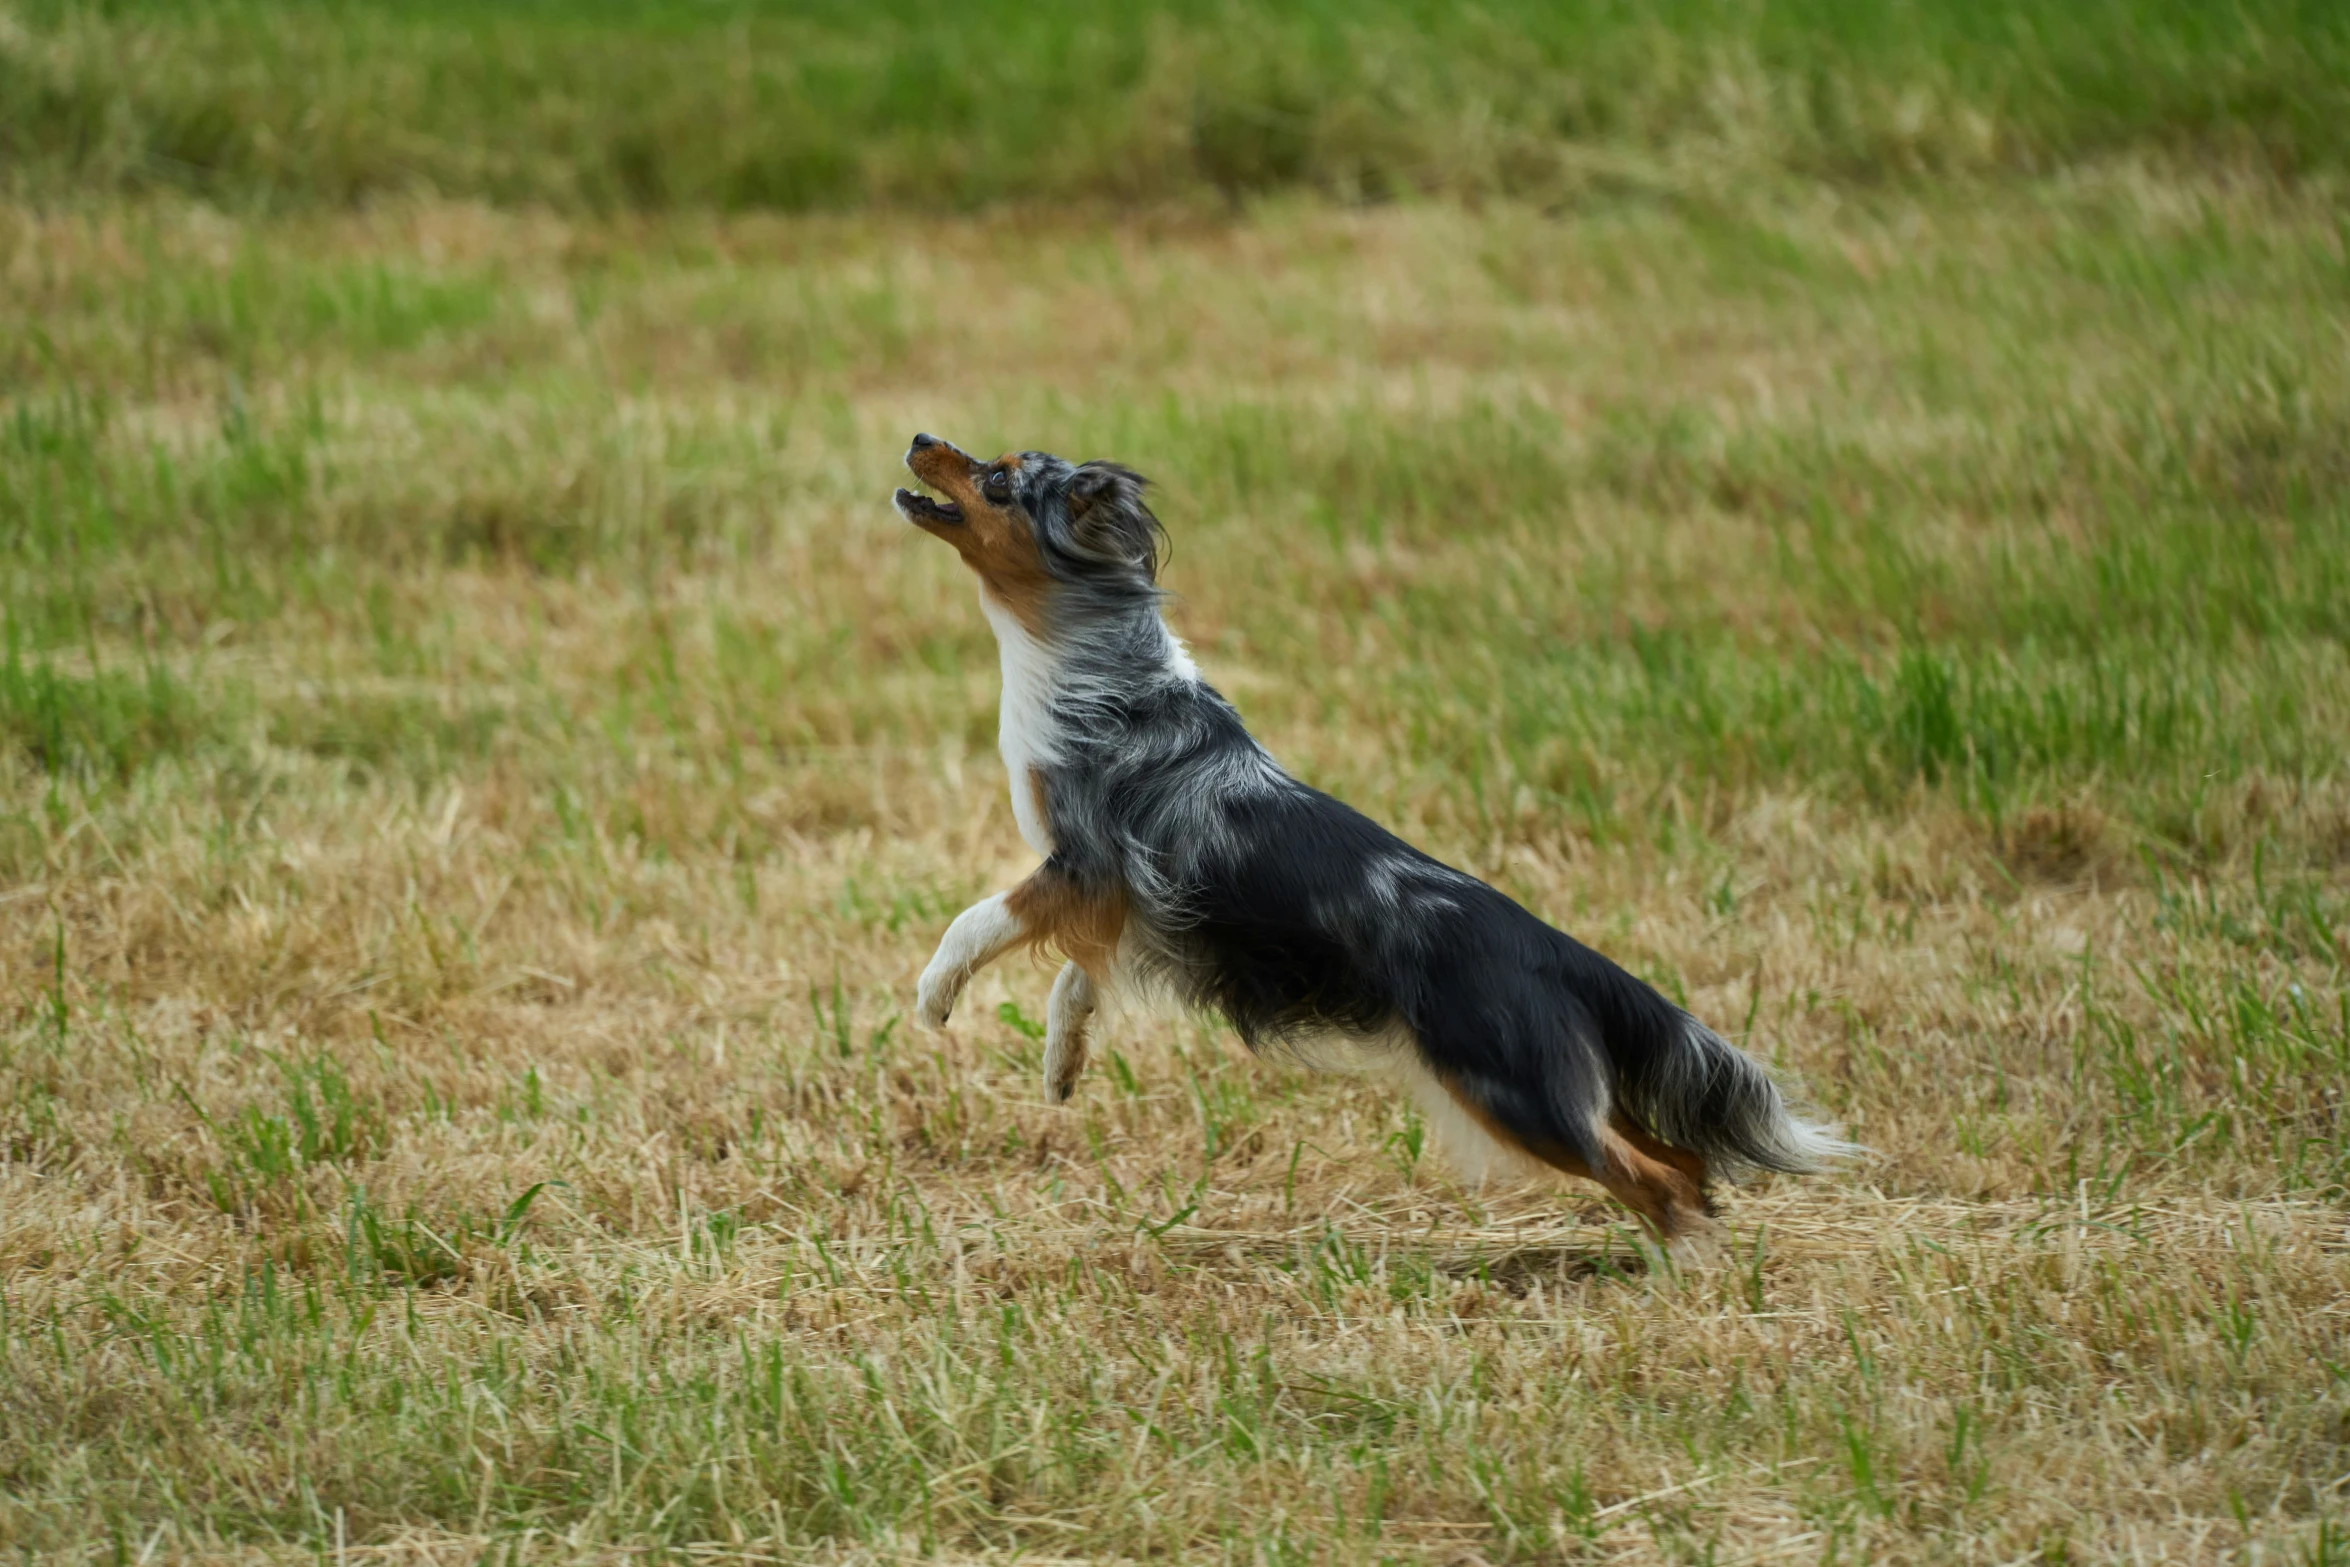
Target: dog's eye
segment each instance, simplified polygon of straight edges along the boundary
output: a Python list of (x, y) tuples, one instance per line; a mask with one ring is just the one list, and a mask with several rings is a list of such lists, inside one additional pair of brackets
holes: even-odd
[(1009, 501), (1012, 493), (1012, 485), (1009, 472), (998, 469), (987, 474), (981, 486), (986, 498), (1000, 505)]

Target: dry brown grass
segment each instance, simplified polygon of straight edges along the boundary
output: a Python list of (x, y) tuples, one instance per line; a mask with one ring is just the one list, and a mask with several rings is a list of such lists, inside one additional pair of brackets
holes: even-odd
[[(93, 705), (144, 658), (171, 675), (170, 713), (46, 751), (35, 706), (11, 707), (0, 937), (14, 988), (0, 1071), (0, 1543), (122, 1559), (707, 1560), (2342, 1561), (2350, 1231), (2345, 1228), (2350, 686), (2325, 556), (2342, 542), (2339, 232), (2304, 207), (2122, 177), (1995, 211), (1778, 214), (1749, 229), (1638, 215), (1277, 212), (1219, 231), (704, 223), (588, 228), (440, 206), (247, 230), (157, 208), (6, 218), (28, 420), (75, 387), (111, 401), (82, 457), (15, 448), (18, 655)], [(1797, 1074), (1873, 1153), (1847, 1171), (1732, 1196), (1733, 1259), (1716, 1273), (1651, 1278), (1595, 1191), (1457, 1188), (1392, 1098), (1251, 1063), (1205, 1021), (1121, 1018), (1072, 1108), (1042, 1103), (1035, 1036), (1047, 976), (1017, 963), (981, 976), (950, 1037), (911, 1032), (910, 983), (949, 913), (1025, 870), (991, 748), (993, 660), (953, 565), (882, 515), (896, 449), (915, 422), (967, 439), (1096, 447), (1166, 471), (1183, 628), (1285, 758), (1633, 964)], [(2099, 678), (2201, 726), (2062, 742), (1992, 699)], [(78, 493), (105, 498), (70, 551), (41, 532)], [(2198, 529), (2266, 587), (2233, 598)]]

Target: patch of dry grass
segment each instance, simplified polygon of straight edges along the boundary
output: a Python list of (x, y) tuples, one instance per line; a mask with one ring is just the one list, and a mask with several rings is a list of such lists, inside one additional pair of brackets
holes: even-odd
[[(1720, 214), (1269, 210), (1227, 227), (567, 222), (435, 205), (252, 225), (162, 206), (5, 215), (7, 624), (0, 925), (11, 977), (0, 1085), (0, 1544), (90, 1559), (847, 1559), (2340, 1561), (2343, 1529), (2350, 811), (2341, 231), (2324, 204), (2117, 173), (1963, 212), (1912, 204)], [(1361, 1084), (1257, 1066), (1203, 1021), (1125, 1018), (1068, 1110), (1036, 1087), (1045, 975), (1014, 964), (982, 976), (951, 1038), (911, 1031), (910, 982), (950, 913), (1024, 869), (992, 750), (994, 659), (956, 568), (885, 515), (902, 436), (919, 424), (963, 440), (1122, 456), (1163, 477), (1183, 629), (1285, 759), (1621, 957), (1799, 1076), (1875, 1152), (1852, 1170), (1733, 1196), (1734, 1260), (1707, 1275), (1649, 1278), (1596, 1192), (1456, 1187), (1404, 1106)]]

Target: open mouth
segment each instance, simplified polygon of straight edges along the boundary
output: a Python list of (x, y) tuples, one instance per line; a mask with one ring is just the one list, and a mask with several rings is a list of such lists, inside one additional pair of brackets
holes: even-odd
[(959, 507), (952, 502), (939, 502), (926, 495), (900, 487), (895, 492), (893, 498), (896, 509), (910, 521), (948, 525), (961, 523), (963, 515)]

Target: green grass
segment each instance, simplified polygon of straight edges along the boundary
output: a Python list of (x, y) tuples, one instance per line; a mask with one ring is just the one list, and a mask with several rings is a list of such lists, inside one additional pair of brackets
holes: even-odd
[[(1458, 779), (1484, 830), (1514, 812), (1563, 809), (1603, 836), (1661, 784), (1809, 789), (1896, 806), (1913, 787), (1953, 790), (1992, 819), (2095, 781), (2141, 826), (2174, 821), (2211, 773), (2322, 777), (2337, 757), (2339, 653), (2350, 612), (2341, 494), (2350, 423), (2326, 334), (2302, 330), (2343, 300), (2338, 230), (2201, 214), (2133, 235), (2095, 198), (2054, 214), (2054, 242), (2035, 252), (2019, 236), (2051, 220), (2027, 199), (1864, 277), (1840, 247), (1878, 243), (1891, 219), (1835, 239), (1782, 216), (1706, 223), (1669, 273), (1652, 249), (1690, 237), (1680, 220), (1620, 213), (1571, 230), (1572, 277), (1546, 227), (1503, 219), (1443, 263), (1493, 302), (1447, 346), (1466, 391), (1433, 408), (1243, 384), (1173, 401), (1149, 391), (1198, 359), (1183, 342), (1122, 344), (1107, 398), (1090, 395), (1105, 363), (1073, 357), (978, 412), (1005, 439), (1114, 451), (1166, 477), (1179, 519), (1177, 587), (1285, 575), (1309, 615), (1272, 596), (1223, 608), (1235, 652), (1268, 668), (1326, 659), (1333, 620), (1392, 649), (1361, 689), (1339, 674), (1322, 703), (1326, 721), (1404, 735), (1429, 776)], [(283, 742), (379, 759), (549, 732), (511, 682), (419, 617), (413, 584), (454, 567), (559, 579), (717, 572), (776, 559), (796, 507), (860, 509), (873, 474), (836, 458), (875, 439), (823, 387), (908, 373), (959, 329), (887, 241), (845, 230), (846, 266), (712, 253), (691, 228), (659, 270), (597, 254), (503, 255), (428, 270), (248, 238), (209, 268), (136, 215), (153, 266), (102, 300), (87, 270), (58, 267), (40, 351), (86, 369), (70, 379), (28, 352), (6, 446), (11, 622), (28, 647), (66, 653), (132, 632), (194, 649), (208, 626), (339, 625), (320, 694), (271, 720)], [(888, 714), (813, 699), (869, 668), (853, 609), (807, 601), (789, 626), (699, 609), (632, 617), (594, 732), (648, 734), (704, 769), (741, 752), (980, 728), (929, 706)], [(1351, 263), (1307, 245), (1268, 298), (1203, 301), (1206, 331), (1274, 331), (1321, 376), (1359, 356), (1359, 322), (1315, 295)], [(1796, 406), (1776, 416), (1701, 350), (1695, 383), (1648, 387), (1619, 379), (1691, 309), (1718, 312), (1772, 356)], [(1138, 277), (1080, 230), (1045, 239), (1033, 264), (1054, 288), (1110, 291), (1121, 324), (1206, 265), (1183, 258)], [(1595, 355), (1558, 310), (1619, 292), (1637, 256), (1656, 314)], [(1843, 309), (1896, 315), (1905, 326), (1819, 386), (1803, 356), (1834, 351)], [(939, 672), (981, 659), (979, 627), (937, 628), (915, 650)], [(1695, 515), (1719, 552), (1681, 555), (1647, 518)], [(1593, 413), (1566, 423), (1524, 375), (1552, 375)], [(1437, 372), (1408, 338), (1370, 351), (1416, 381)], [(794, 545), (843, 570), (866, 545), (839, 536)], [(165, 751), (229, 733), (192, 721), (154, 730)], [(136, 351), (161, 334), (187, 347), (164, 362)]]
[(35, 0), (0, 42), (0, 154), (17, 189), (55, 199), (97, 189), (166, 187), (276, 206), (420, 192), (575, 208), (841, 208), (879, 200), (918, 206), (1153, 201), (1303, 187), (1361, 199), (1425, 190), (1550, 201), (1623, 190), (1688, 194), (1777, 174), (1867, 184), (2051, 168), (2119, 156), (2215, 158), (2294, 176), (2341, 168), (2350, 145), (2350, 26), (2338, 7), (2299, 0), (2103, 0), (2059, 7), (1943, 0), (1694, 0), (1490, 5), (1189, 3), (1111, 10), (1080, 4), (670, 5), (242, 0), (201, 7)]
[[(2012, 13), (1922, 9), (1836, 33), (1807, 8), (1606, 14), (1607, 44), (1731, 89), (1823, 71), (1821, 98), (1764, 98), (1735, 137), (1630, 68), (1606, 146), (1684, 173), (1727, 151), (1697, 198), (1598, 179), (1477, 205), (1264, 194), (1239, 213), (710, 212), (738, 122), (697, 108), (648, 214), (591, 146), (540, 142), (557, 96), (489, 92), (509, 69), (579, 94), (624, 57), (649, 62), (608, 120), (776, 86), (769, 39), (806, 35), (790, 92), (867, 90), (827, 65), (883, 34), (873, 15), (504, 11), (428, 29), (415, 11), (89, 9), (32, 9), (8, 35), (7, 126), (31, 80), (108, 94), (104, 136), (15, 163), (0, 253), (0, 1547), (61, 1560), (1150, 1558), (1245, 1561), (2332, 1561), (2342, 1554), (2350, 1035), (2350, 257), (2315, 96), (2226, 97), (2322, 64), (2331, 13), (2305, 12), (2287, 52), (2279, 12), (2168, 13), (2103, 64), (2120, 11), (2066, 12), (2019, 58)], [(1200, 1019), (1120, 1019), (1071, 1108), (1037, 1101), (1042, 973), (990, 970), (949, 1038), (907, 1020), (910, 981), (948, 917), (1025, 870), (994, 754), (996, 657), (959, 566), (886, 512), (910, 431), (1128, 460), (1158, 480), (1178, 627), (1284, 761), (1605, 948), (1792, 1072), (1874, 1152), (1861, 1167), (1731, 1196), (1732, 1260), (1697, 1277), (1647, 1278), (1603, 1202), (1551, 1186), (1464, 1192), (1393, 1095), (1252, 1063)], [(1446, 14), (1424, 59), (1389, 51), (1402, 14), (1162, 17), (1137, 78), (1095, 77), (1070, 110), (1115, 130), (1215, 21), (1324, 38), (1278, 57), (1321, 127), (1365, 81), (1449, 82), (1396, 145), (1447, 148), (1477, 84), (1566, 66), (1548, 19), (1515, 51)], [(1864, 77), (1895, 101), (1906, 70), (1935, 73), (1927, 145), (1971, 102), (1999, 106), (1980, 155), (1893, 156), (1866, 115), (1815, 146), (1792, 132)], [(193, 201), (121, 149), (227, 81), (240, 95)], [(828, 200), (924, 200), (889, 160), (954, 132), (951, 103), (860, 150)], [(981, 206), (1027, 144), (1017, 116), (962, 139), (943, 199)], [(1074, 163), (1028, 166), (1020, 193), (1176, 197), (1220, 183), (1197, 162), (1115, 189)], [(1011, 46), (1054, 14), (1008, 20), (995, 53), (932, 42), (1017, 86), (1059, 67)], [(1412, 152), (1429, 188), (1492, 195), (1501, 177)], [(1292, 180), (1354, 196), (1330, 132)], [(455, 160), (472, 116), (500, 117), (501, 166)], [(423, 128), (388, 185), (369, 170), (391, 122)]]

